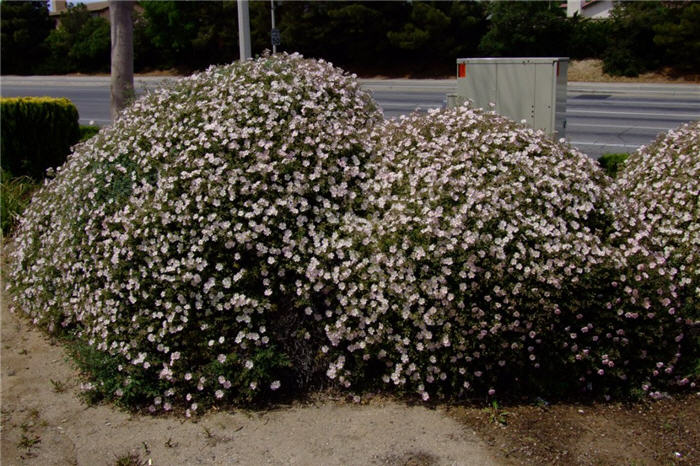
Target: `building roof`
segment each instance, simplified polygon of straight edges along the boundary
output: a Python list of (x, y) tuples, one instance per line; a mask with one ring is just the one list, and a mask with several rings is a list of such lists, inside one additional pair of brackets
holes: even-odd
[[(109, 1), (98, 1), (100, 2), (83, 3), (86, 7), (89, 12), (100, 12), (109, 8)], [(59, 16), (68, 9), (66, 2), (58, 2), (54, 0), (52, 3), (53, 9), (49, 12), (49, 16)], [(77, 3), (80, 4), (81, 2)]]

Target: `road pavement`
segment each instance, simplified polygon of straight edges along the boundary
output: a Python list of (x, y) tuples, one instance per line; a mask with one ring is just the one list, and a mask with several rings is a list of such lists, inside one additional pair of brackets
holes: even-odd
[[(688, 121), (700, 120), (700, 85), (684, 84), (578, 83), (569, 81), (567, 96), (567, 139), (576, 147), (595, 158), (606, 152), (632, 152), (642, 145), (653, 141), (658, 134)], [(79, 109), (81, 123), (109, 124), (109, 76), (87, 77), (64, 76), (32, 77), (3, 76), (0, 82), (0, 91), (3, 96), (42, 95), (70, 98)], [(373, 94), (387, 118), (444, 106), (446, 95), (455, 91), (455, 80), (362, 79), (360, 84)], [(138, 94), (160, 86), (163, 82), (175, 78), (149, 77), (136, 77), (135, 84)]]

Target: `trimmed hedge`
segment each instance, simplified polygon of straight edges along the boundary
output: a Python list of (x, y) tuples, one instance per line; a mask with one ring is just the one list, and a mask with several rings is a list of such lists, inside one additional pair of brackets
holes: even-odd
[(80, 135), (78, 110), (72, 102), (65, 98), (35, 97), (20, 97), (18, 98), (1, 98), (0, 103), (2, 140), (1, 145), (2, 158), (1, 167), (16, 176), (29, 176), (35, 179), (41, 179), (48, 168), (58, 166), (64, 163), (72, 145), (79, 141)]

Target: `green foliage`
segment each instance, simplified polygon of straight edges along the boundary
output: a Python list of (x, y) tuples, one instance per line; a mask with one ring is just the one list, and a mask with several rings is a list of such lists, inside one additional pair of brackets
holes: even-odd
[(1, 173), (0, 186), (0, 218), (2, 234), (6, 236), (16, 224), (18, 219), (28, 204), (32, 193), (38, 186), (32, 179), (26, 176), (15, 178), (8, 172), (3, 169)]
[(489, 421), (495, 424), (498, 424), (503, 426), (507, 425), (507, 416), (511, 414), (501, 408), (496, 400), (492, 400), (491, 407), (485, 409), (489, 415)]
[(465, 2), (417, 2), (411, 4), (410, 15), (405, 21), (397, 22), (386, 34), (389, 42), (405, 63), (419, 70), (423, 68), (431, 68), (446, 75), (452, 71), (455, 57), (474, 56), (477, 52), (479, 42), (486, 29), (486, 9), (481, 3)]
[(82, 142), (87, 140), (91, 138), (100, 131), (100, 126), (88, 125), (80, 125), (80, 141)]
[[(285, 2), (277, 9), (278, 25), (282, 34), (282, 50), (298, 51), (308, 56), (320, 57), (368, 74), (383, 73), (409, 75), (451, 74), (455, 56), (474, 56), (479, 40), (486, 28), (486, 9), (481, 3), (463, 2)], [(262, 28), (266, 32), (261, 47), (269, 47), (269, 10), (263, 4), (259, 8)]]
[[(276, 9), (276, 26), (281, 31), (282, 41), (279, 51), (299, 52), (307, 56), (321, 58), (365, 73), (424, 74), (451, 74), (455, 56), (474, 56), (479, 40), (486, 29), (486, 8), (479, 2), (307, 2), (278, 2)], [(232, 2), (142, 2), (143, 15), (135, 20), (135, 69), (176, 67), (184, 71), (204, 68), (209, 65), (230, 62), (238, 56), (236, 5)], [(254, 55), (270, 48), (270, 2), (251, 2), (250, 9), (252, 51)]]
[(1, 150), (2, 155), (1, 166), (16, 176), (26, 175), (38, 180), (43, 178), (46, 170), (51, 167), (56, 167), (64, 162), (71, 148), (79, 139), (78, 111), (74, 104), (65, 98), (31, 97), (21, 97), (17, 98), (0, 98), (0, 111), (2, 115), (1, 128), (2, 133)]
[(483, 54), (493, 56), (563, 56), (567, 55), (570, 32), (569, 24), (562, 9), (555, 6), (550, 2), (491, 2), (488, 8), (491, 17), (489, 31), (482, 37), (479, 48)]
[[(70, 335), (63, 339), (67, 351), (75, 366), (89, 381), (81, 386), (81, 397), (89, 404), (96, 404), (106, 400), (115, 399), (116, 403), (122, 406), (136, 406), (144, 403), (161, 393), (165, 385), (162, 381), (150, 379), (143, 376), (143, 373), (136, 371), (130, 371), (130, 376), (126, 379), (121, 372), (120, 367), (129, 366), (129, 362), (123, 359), (98, 350), (88, 344), (83, 339)], [(122, 394), (115, 398), (115, 393)]]
[[(282, 43), (278, 51), (299, 52), (309, 57), (321, 58), (366, 75), (377, 74), (399, 76), (442, 76), (452, 74), (455, 58), (481, 56), (567, 56), (574, 59), (604, 58), (606, 73), (631, 76), (662, 66), (670, 66), (682, 71), (695, 72), (700, 68), (700, 5), (693, 2), (617, 2), (612, 19), (566, 18), (562, 7), (554, 2), (407, 1), (395, 2), (341, 1), (292, 1), (276, 1), (276, 26), (281, 32)], [(139, 2), (141, 8), (133, 12), (134, 68), (137, 72), (175, 68), (184, 73), (203, 69), (213, 64), (229, 63), (238, 58), (237, 4), (229, 1), (188, 2), (151, 0)], [(71, 6), (60, 18), (60, 26), (53, 30), (45, 1), (29, 2), (2, 2), (2, 55), (3, 73), (34, 73), (103, 72), (109, 70), (110, 30), (106, 19), (92, 16), (84, 5)], [(254, 57), (270, 47), (270, 1), (250, 3), (251, 46)]]
[(2, 74), (31, 74), (36, 72), (38, 66), (48, 53), (42, 41), (48, 36), (52, 28), (52, 22), (48, 15), (48, 1), (30, 1), (14, 2), (5, 1), (0, 2), (1, 32), (0, 46), (1, 48)]
[(568, 47), (569, 51), (566, 55), (573, 59), (598, 58), (602, 56), (610, 44), (610, 35), (611, 23), (609, 20), (584, 18), (577, 15), (568, 20), (571, 28)]
[(668, 60), (668, 64), (675, 65), (678, 69), (696, 72), (700, 71), (700, 3), (693, 3), (680, 10), (677, 21), (658, 24), (653, 27), (655, 33), (654, 40), (655, 44), (664, 48)]
[(151, 43), (153, 48), (150, 58), (155, 59), (164, 68), (177, 67), (183, 69), (200, 69), (212, 64), (218, 64), (232, 61), (238, 56), (237, 37), (237, 6), (235, 2), (190, 2), (168, 1), (147, 1), (139, 3), (143, 9), (143, 20), (139, 19), (138, 24), (143, 23), (145, 28), (135, 36), (140, 43)]
[[(386, 36), (390, 16), (385, 13), (391, 11), (395, 17), (401, 18), (406, 16), (407, 6), (400, 4), (372, 4), (357, 2), (302, 2), (281, 4), (277, 10), (279, 15), (278, 24), (282, 37), (282, 50), (297, 50), (307, 56), (320, 57), (342, 65), (366, 65), (378, 57), (387, 58), (389, 46)], [(269, 11), (262, 8), (261, 15), (269, 19)], [(269, 28), (269, 23), (263, 23), (265, 28)]]
[(622, 165), (629, 156), (629, 153), (606, 153), (601, 156), (597, 161), (604, 170), (609, 177), (615, 178), (620, 169), (621, 169)]
[(410, 17), (410, 22), (405, 23), (400, 31), (390, 31), (387, 35), (391, 43), (400, 49), (415, 51), (419, 51), (429, 48), (435, 50), (441, 34), (449, 25), (450, 21), (449, 17), (434, 6), (424, 3), (416, 3), (413, 8)]
[(92, 16), (83, 3), (78, 5), (69, 7), (67, 11), (61, 14), (59, 26), (50, 33), (46, 41), (52, 53), (46, 66), (48, 72), (59, 72), (64, 73), (81, 71), (90, 72), (108, 71), (110, 60), (110, 24), (105, 18)]
[(145, 460), (142, 460), (138, 454), (133, 452), (132, 452), (119, 456), (115, 456), (114, 466), (144, 466), (148, 464)]
[(697, 71), (700, 67), (700, 43), (697, 39), (700, 26), (700, 6), (691, 2), (660, 2), (620, 2), (616, 4), (611, 15), (610, 45), (603, 56), (605, 72), (613, 75), (636, 76), (641, 73), (656, 69), (662, 66), (674, 66), (684, 70)]

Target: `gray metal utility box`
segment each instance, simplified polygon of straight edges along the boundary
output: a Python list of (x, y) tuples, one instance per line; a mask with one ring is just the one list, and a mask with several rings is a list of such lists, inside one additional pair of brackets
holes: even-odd
[(517, 121), (525, 120), (527, 124), (536, 129), (541, 129), (550, 135), (559, 138), (565, 137), (567, 80), (568, 58), (536, 58), (467, 58), (457, 59), (457, 78), (456, 95), (448, 97), (448, 106), (458, 105), (469, 99), (475, 106), (490, 110), (490, 104), (495, 104), (494, 111)]

